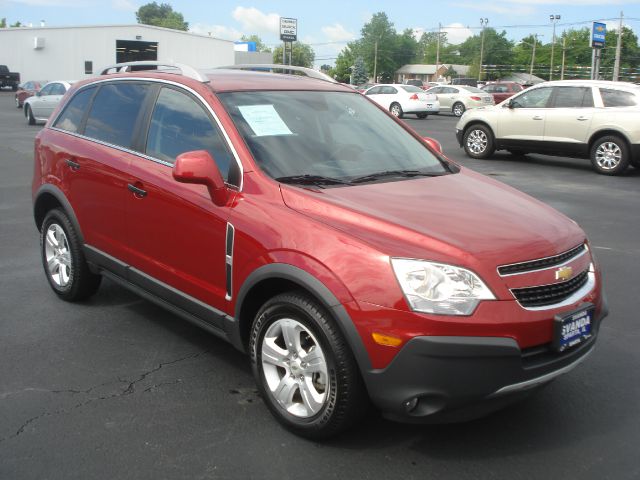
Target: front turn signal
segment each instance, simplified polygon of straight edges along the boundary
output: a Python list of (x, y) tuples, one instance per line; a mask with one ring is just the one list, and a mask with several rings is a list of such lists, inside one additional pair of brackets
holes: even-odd
[(396, 337), (379, 333), (372, 333), (372, 337), (377, 344), (385, 346), (397, 347), (401, 345), (404, 341), (400, 338)]

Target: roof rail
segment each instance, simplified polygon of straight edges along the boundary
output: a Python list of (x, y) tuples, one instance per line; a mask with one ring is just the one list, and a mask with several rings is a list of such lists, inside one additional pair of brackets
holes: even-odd
[(150, 61), (134, 61), (130, 62), (119, 63), (105, 67), (101, 70), (100, 75), (137, 71), (152, 70), (161, 70), (167, 73), (176, 73), (204, 83), (209, 82), (209, 79), (196, 69), (188, 65), (179, 63)]
[(217, 67), (215, 69), (228, 69), (251, 70), (263, 71), (268, 70), (272, 72), (276, 70), (282, 71), (283, 73), (290, 72), (299, 72), (304, 74), (309, 77), (333, 83), (338, 83), (335, 79), (321, 72), (306, 67), (294, 66), (279, 64), (241, 64), (237, 65)]

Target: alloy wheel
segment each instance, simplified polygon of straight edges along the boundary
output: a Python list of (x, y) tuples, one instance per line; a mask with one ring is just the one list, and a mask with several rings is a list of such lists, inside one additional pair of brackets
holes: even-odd
[(596, 148), (595, 159), (598, 166), (604, 170), (613, 170), (619, 165), (622, 158), (622, 152), (620, 147), (615, 142), (604, 142)]
[(48, 272), (54, 284), (60, 287), (66, 287), (71, 279), (72, 267), (72, 260), (67, 236), (61, 226), (53, 222), (48, 228), (45, 237), (45, 256)]
[(260, 345), (260, 355), (263, 374), (270, 393), (280, 406), (292, 415), (302, 418), (309, 418), (319, 413), (329, 399), (329, 388), (327, 363), (321, 346), (311, 331), (301, 323), (291, 318), (280, 318), (270, 325)]
[(469, 134), (467, 138), (467, 147), (470, 152), (476, 155), (480, 155), (486, 150), (488, 141), (487, 134), (486, 136), (485, 132), (479, 129), (473, 129)]

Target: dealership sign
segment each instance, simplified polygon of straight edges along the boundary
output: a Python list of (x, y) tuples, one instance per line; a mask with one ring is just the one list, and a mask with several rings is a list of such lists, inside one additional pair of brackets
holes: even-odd
[(292, 42), (297, 40), (297, 19), (280, 17), (280, 40), (285, 41)]
[(592, 37), (591, 44), (592, 48), (603, 48), (605, 44), (606, 30), (606, 24), (597, 22), (593, 22)]

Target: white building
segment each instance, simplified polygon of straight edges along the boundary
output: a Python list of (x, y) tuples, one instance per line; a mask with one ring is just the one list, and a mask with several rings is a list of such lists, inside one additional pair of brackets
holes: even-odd
[(197, 68), (205, 68), (235, 64), (234, 42), (203, 35), (152, 26), (136, 24), (137, 25), (57, 27), (25, 27), (0, 29), (0, 62), (7, 65), (11, 71), (21, 73), (21, 81), (34, 80), (78, 80), (99, 74), (102, 67), (125, 61), (150, 60), (185, 63)]

